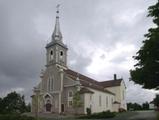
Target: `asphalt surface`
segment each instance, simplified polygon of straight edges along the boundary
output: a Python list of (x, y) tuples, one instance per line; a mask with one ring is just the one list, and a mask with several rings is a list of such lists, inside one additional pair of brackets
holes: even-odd
[(109, 119), (107, 120), (157, 120), (156, 117), (156, 112), (154, 111), (149, 111), (151, 110), (147, 111), (142, 111), (128, 112), (117, 115), (115, 118)]
[(128, 120), (156, 120), (156, 112), (152, 111), (138, 111), (136, 115), (129, 117)]
[[(150, 110), (148, 111), (134, 111), (122, 113), (118, 114), (116, 117), (109, 119), (104, 119), (107, 120), (157, 120), (156, 117), (156, 112), (154, 111), (150, 111)], [(73, 116), (61, 116), (54, 114), (49, 115), (51, 114), (39, 114), (39, 117), (44, 119), (40, 119), (42, 120), (81, 120), (79, 119), (74, 119)], [(31, 113), (27, 113), (24, 115), (33, 116), (35, 115)], [(96, 119), (99, 120), (101, 119)], [(89, 120), (91, 120), (90, 118)]]

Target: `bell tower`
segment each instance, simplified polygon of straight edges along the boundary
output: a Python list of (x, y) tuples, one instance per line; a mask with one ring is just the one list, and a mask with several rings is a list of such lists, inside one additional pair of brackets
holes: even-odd
[(59, 5), (57, 5), (56, 18), (54, 30), (51, 37), (51, 41), (46, 45), (46, 52), (47, 50), (46, 59), (46, 65), (47, 67), (51, 65), (58, 65), (65, 68), (67, 67), (67, 49), (68, 49), (66, 45), (64, 44), (62, 38), (63, 40), (62, 34), (60, 29), (59, 16)]

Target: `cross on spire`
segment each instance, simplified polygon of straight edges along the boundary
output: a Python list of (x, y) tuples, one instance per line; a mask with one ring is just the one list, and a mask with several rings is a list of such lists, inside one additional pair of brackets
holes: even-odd
[(60, 4), (59, 4), (56, 6), (57, 10), (58, 12), (59, 10)]
[(57, 18), (59, 15), (59, 9), (60, 5), (59, 3), (56, 7), (57, 11), (56, 9), (57, 16), (56, 14)]

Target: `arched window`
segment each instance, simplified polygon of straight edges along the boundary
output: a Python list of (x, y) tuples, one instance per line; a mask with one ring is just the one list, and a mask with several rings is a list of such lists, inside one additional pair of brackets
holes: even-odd
[(63, 56), (63, 51), (60, 51), (60, 56)]
[(53, 50), (51, 50), (50, 53), (50, 60), (53, 60)]
[(60, 58), (63, 62), (63, 58), (64, 52), (61, 50), (59, 54), (60, 54)]

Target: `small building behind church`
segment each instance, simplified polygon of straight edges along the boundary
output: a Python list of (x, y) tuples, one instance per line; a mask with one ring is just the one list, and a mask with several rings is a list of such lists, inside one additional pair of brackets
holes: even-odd
[(60, 29), (58, 10), (57, 9), (57, 14), (56, 18), (55, 27), (53, 33), (51, 37), (51, 41), (46, 45), (46, 68), (41, 73), (41, 80), (40, 82), (34, 89), (32, 97), (32, 103), (31, 110), (34, 114), (34, 112), (45, 113), (51, 113), (49, 114), (58, 113), (73, 114), (76, 112), (74, 104), (75, 100), (74, 97), (76, 93), (78, 93), (80, 97), (80, 101), (81, 105), (79, 106), (78, 107), (78, 114), (85, 114), (87, 113), (87, 109), (90, 109), (92, 113), (100, 112), (109, 110), (113, 112), (113, 111), (118, 112), (120, 108), (121, 109), (127, 110), (126, 101), (126, 87), (123, 79), (118, 79), (114, 74), (113, 80), (109, 80), (101, 82), (77, 72), (68, 68), (67, 63), (67, 53), (68, 49), (67, 47), (63, 42), (63, 38)]

